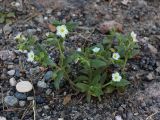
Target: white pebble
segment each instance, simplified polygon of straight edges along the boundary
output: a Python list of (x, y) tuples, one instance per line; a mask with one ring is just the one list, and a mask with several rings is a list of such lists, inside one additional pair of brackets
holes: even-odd
[(47, 84), (43, 81), (38, 81), (37, 86), (41, 88), (47, 88)]
[(14, 77), (10, 78), (9, 82), (11, 86), (16, 86), (16, 82), (17, 83)]
[(20, 107), (24, 107), (26, 103), (26, 101), (19, 101), (19, 103)]
[(121, 116), (117, 115), (116, 117), (115, 115), (115, 120), (123, 120)]
[(5, 117), (1, 116), (0, 115), (0, 120), (7, 120)]
[(7, 72), (8, 75), (13, 76), (15, 74), (15, 70), (11, 70)]
[(17, 82), (16, 89), (18, 92), (21, 92), (23, 93), (31, 91), (33, 88), (32, 84), (28, 81), (22, 81), (18, 83)]

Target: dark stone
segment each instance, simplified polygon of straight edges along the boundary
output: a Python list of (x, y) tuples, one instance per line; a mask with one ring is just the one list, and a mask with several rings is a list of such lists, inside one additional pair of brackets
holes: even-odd
[(15, 77), (19, 78), (20, 76), (20, 70), (19, 69), (15, 69)]
[(45, 99), (44, 98), (40, 96), (36, 96), (36, 102), (37, 104), (41, 104), (45, 103)]
[(44, 79), (47, 81), (51, 79), (52, 77), (53, 72), (52, 71), (48, 71), (44, 76)]
[(27, 99), (27, 95), (23, 93), (17, 92), (15, 93), (15, 97), (19, 99), (20, 100), (26, 100)]

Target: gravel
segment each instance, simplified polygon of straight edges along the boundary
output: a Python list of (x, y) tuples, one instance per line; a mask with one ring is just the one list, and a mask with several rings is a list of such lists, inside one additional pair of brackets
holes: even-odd
[[(160, 34), (159, 19), (158, 17), (160, 12), (159, 6), (160, 4), (159, 0), (136, 0), (129, 2), (124, 6), (120, 1), (113, 0), (110, 5), (108, 1), (102, 0), (47, 0), (33, 0), (27, 2), (19, 0), (21, 4), (19, 8), (11, 6), (8, 1), (0, 2), (0, 10), (5, 11), (10, 11), (15, 12), (16, 16), (13, 20), (14, 22), (10, 24), (5, 23), (0, 25), (0, 45), (0, 69), (0, 85), (2, 89), (0, 89), (0, 97), (3, 90), (4, 102), (6, 105), (3, 111), (3, 105), (0, 99), (0, 120), (2, 118), (9, 120), (20, 120), (23, 114), (30, 104), (33, 104), (34, 96), (36, 101), (36, 118), (39, 120), (61, 119), (68, 120), (105, 120), (103, 119), (112, 120), (142, 120), (153, 114), (154, 114), (151, 119), (158, 120), (160, 119), (158, 111), (160, 107), (159, 100), (160, 102), (160, 79), (159, 66), (160, 68), (159, 49), (160, 47), (158, 35)], [(53, 22), (53, 20), (59, 20), (65, 22), (72, 21), (87, 29), (77, 29), (70, 35), (66, 42), (67, 48), (78, 48), (84, 43), (90, 44), (98, 42), (104, 38), (106, 34), (101, 34), (97, 29), (99, 24), (103, 23), (105, 21), (111, 21), (113, 20), (123, 25), (123, 33), (127, 34), (133, 31), (137, 34), (138, 39), (141, 46), (141, 50), (140, 54), (128, 62), (127, 74), (126, 77), (131, 83), (126, 92), (122, 94), (117, 92), (110, 94), (104, 94), (101, 102), (93, 98), (91, 103), (87, 103), (82, 94), (76, 94), (68, 85), (68, 83), (63, 80), (61, 82), (61, 89), (56, 91), (52, 84), (52, 70), (50, 67), (44, 68), (38, 64), (34, 64), (26, 62), (26, 53), (16, 52), (16, 42), (13, 38), (20, 32), (26, 36), (29, 35), (34, 35), (40, 43), (45, 39), (45, 33), (50, 32), (47, 24)], [(15, 86), (20, 80), (27, 81), (32, 81), (34, 89), (23, 93), (18, 93)], [(29, 108), (23, 119), (26, 120), (33, 120), (33, 110)], [(66, 105), (62, 104), (66, 95), (72, 95), (71, 101)], [(56, 61), (58, 53), (54, 49), (50, 49), (49, 53)], [(96, 27), (95, 31), (90, 35), (90, 29), (92, 27)], [(24, 90), (26, 86), (22, 85), (20, 90)], [(36, 14), (37, 9), (41, 14)]]

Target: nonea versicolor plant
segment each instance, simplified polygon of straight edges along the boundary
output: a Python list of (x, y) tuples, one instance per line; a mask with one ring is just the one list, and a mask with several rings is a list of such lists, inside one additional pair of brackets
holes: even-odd
[[(64, 24), (58, 21), (54, 21), (53, 24), (57, 28), (55, 33), (50, 32), (45, 34), (47, 38), (40, 43), (36, 38), (32, 36), (25, 38), (22, 34), (18, 34), (15, 38), (19, 44), (17, 46), (19, 50), (24, 51), (29, 51), (27, 54), (27, 61), (32, 63), (33, 62), (37, 62), (43, 66), (51, 68), (52, 72), (52, 77), (55, 89), (60, 89), (60, 84), (62, 80), (66, 80), (72, 89), (76, 91), (84, 93), (86, 95), (87, 101), (90, 101), (92, 97), (96, 97), (101, 101), (101, 96), (105, 93), (111, 93), (116, 90), (120, 92), (126, 88), (129, 83), (126, 78), (125, 73), (127, 60), (132, 58), (139, 53), (139, 49), (137, 35), (133, 32), (127, 35), (125, 35), (112, 31), (100, 42), (91, 46), (87, 46), (79, 47), (74, 49), (70, 48), (71, 49), (66, 49), (65, 43), (65, 39), (66, 39), (70, 31), (73, 31), (75, 27), (75, 24), (71, 22)], [(50, 57), (48, 53), (48, 49), (54, 46), (54, 51), (56, 51), (58, 56), (55, 56), (55, 58)]]

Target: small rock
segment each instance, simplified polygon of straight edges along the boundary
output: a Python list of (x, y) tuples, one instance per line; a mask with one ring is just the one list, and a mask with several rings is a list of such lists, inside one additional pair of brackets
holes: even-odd
[(154, 72), (150, 72), (152, 73), (149, 73), (146, 77), (148, 81), (154, 80), (155, 78)]
[(14, 106), (18, 103), (18, 99), (16, 97), (12, 96), (7, 96), (4, 98), (4, 102), (8, 105), (10, 106)]
[(134, 119), (133, 118), (133, 113), (132, 112), (128, 112), (127, 114), (127, 118), (130, 120)]
[(160, 73), (160, 67), (157, 67), (156, 70), (157, 73)]
[(40, 23), (44, 23), (44, 20), (42, 15), (40, 15), (36, 17), (35, 20)]
[(15, 74), (15, 70), (11, 70), (7, 72), (8, 75), (13, 76)]
[(20, 75), (20, 70), (19, 69), (15, 69), (15, 77), (18, 77), (19, 79)]
[(64, 120), (64, 118), (58, 118), (58, 120)]
[(44, 79), (47, 81), (51, 79), (53, 74), (53, 72), (52, 71), (48, 71), (44, 76)]
[(19, 101), (19, 105), (20, 107), (24, 107), (26, 103), (26, 101)]
[(50, 95), (52, 91), (52, 89), (47, 89), (46, 92), (47, 95)]
[(5, 60), (14, 60), (16, 56), (15, 55), (13, 52), (14, 51), (5, 50), (1, 50), (0, 53), (0, 59)]
[(156, 64), (159, 68), (160, 66), (160, 62), (158, 61), (157, 60)]
[(43, 81), (38, 81), (37, 86), (41, 88), (47, 88), (47, 84)]
[(30, 101), (34, 99), (34, 97), (32, 96), (30, 96), (26, 98), (28, 99), (26, 100)]
[(20, 100), (26, 100), (27, 99), (27, 95), (23, 93), (17, 92), (15, 93), (15, 97), (19, 99)]
[(3, 30), (5, 34), (9, 34), (12, 30), (12, 26), (11, 28), (9, 24), (6, 24), (3, 28)]
[(31, 91), (33, 88), (32, 84), (28, 81), (22, 81), (18, 83), (17, 82), (16, 88), (18, 92), (23, 92), (23, 93)]
[(42, 104), (46, 101), (45, 100), (44, 98), (40, 96), (36, 96), (36, 103), (38, 104)]
[(113, 29), (114, 29), (119, 32), (122, 32), (123, 31), (123, 27), (122, 24), (119, 23), (115, 21), (105, 21), (105, 22), (99, 25), (99, 31), (104, 34), (108, 32)]
[(9, 82), (11, 86), (16, 86), (16, 82), (17, 83), (14, 77), (12, 78), (10, 78)]
[(7, 120), (5, 117), (1, 116), (0, 115), (0, 120)]
[(115, 120), (123, 120), (121, 116), (117, 115), (116, 117), (115, 115)]
[(156, 49), (153, 45), (149, 44), (148, 43), (148, 47), (153, 54), (157, 54), (158, 52), (157, 47)]
[(9, 66), (8, 64), (8, 69), (13, 69), (14, 67), (13, 63), (12, 65), (11, 63)]
[(36, 66), (38, 67), (32, 68), (30, 68), (30, 73), (32, 74), (36, 74), (40, 72), (40, 67)]
[(45, 105), (44, 108), (45, 109), (47, 110), (51, 108), (47, 105)]

